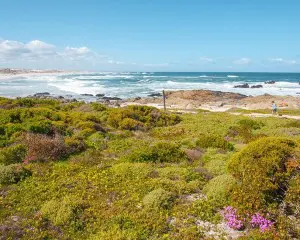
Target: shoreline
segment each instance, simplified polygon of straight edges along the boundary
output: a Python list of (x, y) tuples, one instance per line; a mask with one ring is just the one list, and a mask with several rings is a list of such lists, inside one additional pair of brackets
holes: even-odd
[[(257, 96), (249, 96), (237, 93), (205, 90), (179, 90), (177, 91), (166, 91), (166, 108), (172, 110), (182, 110), (186, 111), (197, 110), (206, 110), (214, 112), (224, 112), (233, 109), (255, 110), (262, 109), (271, 109), (271, 102), (274, 101), (277, 103), (279, 109), (300, 109), (300, 98), (292, 96), (278, 96), (266, 94)], [(141, 97), (122, 99), (115, 97), (107, 97), (103, 95), (97, 97), (90, 94), (83, 94), (79, 97), (71, 95), (63, 96), (54, 95), (45, 91), (44, 93), (37, 93), (33, 96), (21, 97), (20, 98), (52, 99), (64, 102), (75, 102), (79, 101), (90, 102), (96, 102), (104, 104), (111, 107), (125, 107), (129, 105), (142, 105), (155, 107), (160, 109), (164, 109), (163, 98), (158, 92), (156, 96), (150, 97)]]

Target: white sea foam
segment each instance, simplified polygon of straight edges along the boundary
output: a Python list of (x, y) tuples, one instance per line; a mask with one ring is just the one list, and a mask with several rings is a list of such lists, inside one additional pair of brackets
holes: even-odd
[(238, 78), (240, 76), (232, 75), (227, 75), (228, 78)]

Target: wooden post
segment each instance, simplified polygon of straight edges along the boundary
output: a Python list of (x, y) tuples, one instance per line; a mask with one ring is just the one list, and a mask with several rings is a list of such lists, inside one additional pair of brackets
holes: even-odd
[(164, 111), (166, 111), (166, 99), (165, 92), (163, 89), (163, 101), (164, 107)]

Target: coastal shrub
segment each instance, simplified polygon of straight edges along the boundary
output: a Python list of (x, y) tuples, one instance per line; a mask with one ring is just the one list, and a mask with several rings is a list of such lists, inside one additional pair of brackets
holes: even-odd
[(71, 222), (75, 223), (79, 218), (82, 213), (83, 209), (82, 206), (83, 208), (82, 202), (75, 197), (69, 196), (67, 196), (62, 199), (57, 199), (50, 200), (43, 204), (40, 211), (45, 218), (50, 220), (54, 225), (58, 226), (67, 225), (71, 223)]
[(259, 129), (263, 126), (265, 125), (261, 122), (254, 120), (250, 118), (246, 118), (246, 119), (239, 120), (237, 124), (242, 127), (251, 129), (255, 130)]
[(221, 154), (223, 153), (218, 153), (218, 150), (216, 149), (207, 149), (206, 153), (205, 153), (201, 159), (204, 168), (208, 170), (213, 176), (216, 176), (224, 174), (227, 172), (227, 162), (230, 157), (232, 154), (233, 153)]
[(154, 209), (165, 208), (169, 208), (173, 200), (172, 194), (169, 192), (161, 188), (159, 188), (150, 192), (146, 195), (144, 196), (143, 201), (144, 206), (148, 208)]
[(230, 151), (234, 150), (234, 148), (233, 144), (229, 142), (223, 137), (217, 135), (207, 134), (203, 134), (199, 135), (195, 145), (201, 148), (219, 148), (224, 150), (228, 150)]
[(200, 219), (200, 220), (212, 222), (217, 222), (220, 220), (220, 216), (219, 216), (216, 208), (212, 202), (210, 200), (203, 198), (204, 199), (200, 199), (193, 202), (189, 210), (190, 214), (191, 214)]
[(117, 164), (112, 167), (111, 170), (114, 174), (114, 176), (118, 176), (124, 178), (135, 179), (146, 178), (150, 173), (152, 169), (152, 168), (149, 164), (145, 163), (133, 163), (126, 162), (118, 164)]
[(229, 202), (231, 193), (236, 183), (236, 181), (234, 177), (228, 174), (223, 174), (212, 179), (205, 185), (203, 189), (203, 193), (206, 194), (207, 198), (217, 207), (221, 207), (227, 205)]
[(85, 142), (87, 146), (93, 148), (97, 150), (103, 150), (107, 148), (107, 141), (105, 137), (105, 134), (97, 132), (89, 136)]
[(58, 160), (65, 156), (67, 151), (67, 149), (63, 139), (62, 136), (58, 135), (53, 136), (49, 136), (41, 134), (34, 134), (30, 133), (25, 136), (25, 142), (27, 149), (27, 153), (24, 162), (39, 161), (45, 162), (50, 161)]
[(111, 109), (108, 115), (108, 124), (116, 128), (119, 128), (121, 123), (124, 119), (132, 119), (136, 121), (140, 122), (144, 124), (146, 128), (159, 127), (163, 126), (174, 125), (180, 122), (181, 120), (179, 116), (174, 114), (165, 113), (153, 107), (145, 106), (127, 106), (129, 107), (118, 109)]
[(291, 121), (285, 125), (287, 127), (300, 128), (300, 120), (293, 120)]
[(124, 119), (120, 122), (119, 127), (120, 129), (129, 130), (143, 130), (144, 126), (145, 125), (141, 122), (130, 118), (126, 118)]
[[(289, 211), (289, 214), (294, 216), (296, 218), (300, 219), (300, 174), (298, 174), (291, 179), (289, 184), (289, 188), (286, 193), (285, 202), (285, 203), (288, 207)], [(300, 224), (299, 227), (299, 228), (300, 231), (300, 227)], [(299, 232), (299, 236), (300, 234), (299, 230)]]
[(18, 124), (8, 124), (4, 127), (6, 136), (9, 137), (11, 137), (14, 133), (26, 131), (24, 130), (26, 129), (24, 125), (22, 124), (16, 123)]
[(0, 165), (0, 185), (11, 184), (16, 183), (22, 180), (31, 175), (31, 172), (23, 167), (21, 164), (11, 164), (6, 166)]
[(65, 147), (66, 145), (66, 150), (68, 154), (77, 153), (84, 151), (86, 149), (86, 145), (83, 139), (75, 136), (71, 136), (73, 137), (67, 137), (64, 139)]
[(236, 179), (238, 183), (238, 186), (233, 193), (233, 202), (242, 209), (252, 211), (263, 209), (272, 205), (274, 207), (282, 201), (288, 186), (289, 179), (295, 169), (292, 169), (288, 171), (286, 165), (289, 159), (293, 157), (298, 144), (291, 139), (283, 138), (270, 137), (268, 138), (263, 138), (249, 144), (246, 148), (235, 154), (233, 156), (229, 161), (228, 167), (230, 172)]
[(42, 121), (38, 122), (30, 123), (28, 127), (28, 131), (32, 133), (41, 134), (45, 134), (49, 135), (53, 133), (53, 127), (50, 121)]
[(91, 106), (93, 110), (98, 111), (106, 111), (107, 109), (107, 107), (103, 104), (95, 102), (91, 103)]
[(247, 119), (243, 119), (237, 122), (237, 125), (233, 126), (230, 127), (228, 132), (227, 135), (228, 136), (233, 138), (238, 137), (244, 143), (248, 143), (255, 140), (266, 136), (265, 134), (255, 134), (254, 135), (253, 130), (257, 130), (264, 126), (264, 124), (255, 120), (248, 118)]
[(0, 164), (7, 165), (15, 163), (19, 163), (22, 162), (25, 157), (26, 153), (26, 148), (24, 145), (20, 144), (16, 144), (2, 149), (0, 151)]
[(174, 163), (183, 161), (188, 159), (185, 153), (185, 152), (181, 150), (179, 145), (173, 143), (167, 142), (157, 142), (151, 146), (142, 148), (136, 150), (128, 156), (126, 157), (129, 161), (142, 162), (155, 162), (159, 163), (168, 162), (172, 162)]

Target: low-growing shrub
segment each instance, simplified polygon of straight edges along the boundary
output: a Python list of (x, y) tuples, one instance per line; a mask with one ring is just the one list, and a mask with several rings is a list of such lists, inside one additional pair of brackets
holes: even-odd
[(81, 152), (86, 149), (86, 145), (82, 138), (77, 137), (73, 136), (71, 137), (66, 137), (64, 140), (66, 148), (68, 154), (77, 153)]
[(236, 182), (235, 178), (228, 174), (223, 174), (212, 179), (205, 185), (203, 189), (203, 193), (205, 193), (208, 199), (211, 200), (216, 207), (220, 207), (224, 206), (229, 203), (230, 199), (231, 193), (236, 183)]
[(143, 130), (144, 126), (145, 125), (141, 122), (130, 118), (126, 118), (124, 119), (120, 122), (119, 127), (120, 129), (129, 130)]
[(173, 200), (172, 194), (169, 192), (168, 192), (161, 188), (157, 189), (156, 189), (147, 194), (143, 199), (143, 203), (145, 207), (156, 209), (163, 208), (169, 208)]
[(293, 120), (291, 121), (285, 125), (287, 127), (300, 128), (300, 120)]
[(215, 135), (207, 134), (201, 134), (196, 142), (196, 145), (201, 148), (218, 148), (226, 150), (230, 150), (230, 151), (234, 150), (234, 148), (233, 144), (229, 142), (223, 137)]
[(9, 164), (11, 165), (4, 166), (0, 165), (0, 184), (11, 184), (16, 183), (22, 180), (31, 175), (31, 172), (23, 167), (21, 164)]
[(96, 132), (88, 137), (86, 141), (85, 141), (87, 146), (93, 148), (97, 150), (103, 150), (107, 148), (107, 140), (105, 139), (105, 135), (102, 133)]
[(239, 120), (238, 123), (239, 126), (255, 130), (259, 129), (263, 126), (265, 125), (261, 122), (248, 118), (245, 119)]
[(229, 172), (236, 178), (238, 185), (233, 194), (233, 203), (242, 209), (252, 211), (260, 210), (272, 205), (274, 207), (282, 201), (288, 186), (289, 179), (295, 169), (291, 168), (287, 171), (287, 161), (294, 156), (297, 145), (295, 141), (285, 138), (279, 138), (272, 137), (268, 138), (263, 138), (251, 143), (241, 151), (235, 154), (229, 161)]
[(0, 152), (0, 164), (7, 165), (15, 163), (19, 163), (22, 162), (25, 157), (26, 153), (26, 148), (25, 146), (21, 144), (16, 144), (18, 145), (14, 145), (1, 149)]
[(71, 196), (67, 196), (62, 199), (54, 200), (47, 201), (42, 207), (40, 211), (44, 217), (50, 220), (54, 225), (58, 226), (67, 225), (78, 220), (83, 209), (81, 208), (83, 207), (82, 202), (77, 199)]
[(51, 123), (52, 122), (44, 121), (40, 121), (42, 122), (38, 122), (30, 123), (28, 127), (28, 131), (32, 133), (41, 134), (46, 134), (48, 135), (53, 134), (53, 127)]
[(152, 146), (139, 149), (136, 150), (128, 156), (126, 157), (129, 161), (144, 162), (155, 162), (159, 163), (168, 162), (174, 162), (174, 163), (182, 161), (187, 160), (187, 157), (185, 153), (179, 148), (181, 147), (176, 144), (175, 144), (167, 142), (158, 142), (153, 145)]
[[(145, 106), (127, 106), (129, 107), (118, 109), (111, 109), (108, 116), (108, 124), (116, 128), (120, 128), (128, 125), (133, 126), (138, 124), (139, 125), (143, 124), (146, 128), (159, 127), (165, 126), (174, 125), (180, 122), (181, 120), (179, 116), (174, 114), (165, 113), (153, 107)], [(136, 122), (130, 121), (128, 119), (136, 120), (134, 121)], [(127, 119), (124, 124), (123, 120)]]
[(56, 135), (52, 137), (46, 135), (38, 134), (27, 134), (25, 137), (25, 143), (27, 147), (27, 153), (24, 162), (39, 161), (45, 162), (50, 161), (58, 160), (65, 156), (67, 152), (67, 149), (63, 139), (61, 135)]

